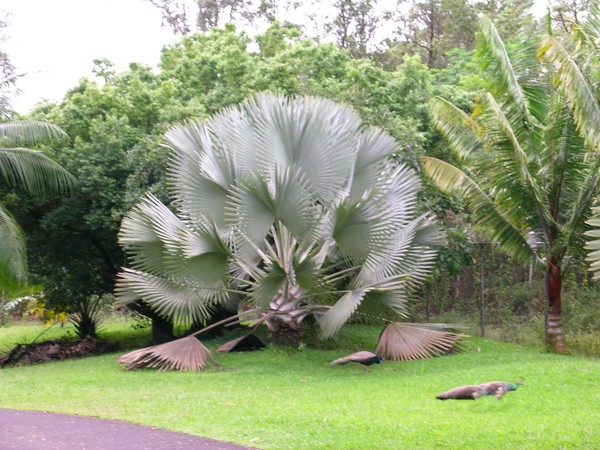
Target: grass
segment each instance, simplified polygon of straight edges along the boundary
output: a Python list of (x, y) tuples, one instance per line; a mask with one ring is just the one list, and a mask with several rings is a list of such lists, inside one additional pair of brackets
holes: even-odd
[[(366, 371), (356, 365), (329, 366), (328, 362), (351, 351), (372, 348), (380, 329), (356, 325), (339, 349), (291, 351), (270, 349), (249, 353), (216, 354), (219, 366), (201, 373), (140, 371), (123, 372), (115, 361), (116, 354), (17, 368), (3, 369), (0, 374), (3, 391), (0, 407), (60, 412), (126, 420), (266, 449), (363, 449), (386, 448), (421, 449), (518, 449), (600, 448), (600, 392), (598, 380), (600, 360), (579, 356), (561, 356), (545, 353), (537, 349), (487, 340), (472, 338), (465, 352), (434, 359), (409, 362), (385, 362)], [(488, 396), (475, 401), (437, 401), (435, 395), (455, 386), (496, 380), (515, 381), (522, 377), (526, 384), (500, 401)], [(32, 331), (30, 327), (14, 326), (0, 329), (0, 348), (8, 341), (14, 341), (21, 328)], [(106, 325), (107, 336), (128, 335), (126, 323)], [(143, 336), (134, 334), (137, 343)], [(217, 344), (206, 342), (212, 349)]]

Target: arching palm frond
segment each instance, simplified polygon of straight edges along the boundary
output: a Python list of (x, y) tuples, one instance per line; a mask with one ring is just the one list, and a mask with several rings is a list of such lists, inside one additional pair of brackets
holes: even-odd
[(41, 195), (50, 192), (66, 193), (75, 181), (73, 176), (58, 164), (42, 153), (34, 150), (23, 148), (0, 148), (0, 177), (10, 187), (19, 187), (30, 193), (37, 195)]
[(479, 32), (477, 36), (477, 56), (481, 67), (485, 72), (494, 96), (506, 99), (506, 105), (511, 118), (511, 127), (517, 131), (517, 135), (521, 136), (527, 132), (535, 122), (535, 118), (531, 114), (528, 100), (521, 86), (513, 63), (509, 57), (505, 46), (494, 25), (488, 17), (484, 16), (480, 18)]
[(63, 140), (67, 138), (66, 134), (63, 130), (56, 126), (42, 121), (24, 120), (8, 121), (0, 123), (0, 147), (17, 147), (30, 146), (41, 142), (45, 142), (55, 140)]
[(484, 145), (481, 139), (484, 131), (478, 123), (469, 115), (459, 108), (442, 98), (438, 97), (433, 97), (429, 100), (428, 105), (432, 121), (437, 129), (442, 133), (448, 142), (451, 149), (452, 149), (461, 161), (470, 158), (473, 154), (480, 155), (483, 153)]
[[(553, 221), (549, 209), (545, 206), (544, 190), (538, 178), (540, 171), (539, 161), (526, 152), (533, 148), (532, 142), (540, 136), (527, 136), (522, 143), (502, 109), (492, 95), (488, 94), (479, 115), (473, 117), (469, 116), (443, 99), (432, 99), (429, 104), (436, 127), (440, 130), (455, 152), (477, 179), (476, 183), (482, 192), (496, 191), (498, 197), (519, 198), (522, 204), (527, 204), (529, 213), (535, 215), (535, 221), (540, 220), (549, 225)], [(503, 208), (505, 202), (497, 201), (494, 206), (502, 217), (514, 223), (522, 220), (523, 212), (511, 207)], [(439, 166), (436, 171), (441, 174)], [(448, 185), (444, 189), (452, 188)]]
[[(496, 173), (507, 172), (512, 179), (516, 174), (519, 187), (526, 190), (527, 195), (533, 198), (533, 204), (537, 206), (540, 211), (540, 216), (547, 224), (552, 221), (550, 213), (545, 206), (542, 190), (537, 180), (530, 171), (530, 163), (536, 170), (539, 166), (530, 162), (531, 156), (526, 153), (526, 147), (530, 143), (528, 139), (521, 143), (504, 112), (491, 94), (487, 93), (486, 97), (487, 111), (491, 118), (491, 123), (487, 123), (487, 129), (494, 134), (494, 140), (492, 145), (494, 162), (497, 166)], [(499, 176), (506, 178), (505, 173)]]
[[(44, 122), (36, 121), (11, 121), (0, 123), (0, 180), (10, 187), (18, 187), (32, 194), (39, 195), (50, 193), (65, 193), (75, 184), (75, 178), (59, 165), (41, 152), (22, 147), (26, 145), (35, 144), (45, 140), (62, 139), (67, 136), (60, 128)], [(27, 272), (24, 240), (21, 230), (8, 212), (0, 208), (0, 231), (2, 242), (0, 246), (0, 282), (7, 285), (25, 282)]]
[(21, 284), (25, 281), (27, 273), (27, 262), (24, 241), (24, 237), (21, 229), (9, 213), (0, 207), (0, 285), (7, 287), (13, 286)]
[(464, 198), (477, 221), (490, 230), (494, 241), (498, 241), (508, 253), (515, 258), (522, 261), (526, 261), (539, 258), (528, 243), (527, 236), (522, 235), (519, 227), (509, 221), (506, 216), (497, 209), (497, 205), (486, 193), (482, 191), (478, 184), (459, 169), (446, 162), (430, 157), (422, 157), (423, 168), (442, 190), (450, 192), (459, 192)]
[(556, 73), (554, 82), (559, 86), (560, 91), (564, 93), (568, 100), (579, 132), (584, 136), (589, 155), (587, 159), (591, 160), (600, 147), (600, 103), (598, 97), (597, 89), (593, 87), (576, 60), (554, 36), (547, 36), (542, 43), (539, 50), (539, 56), (559, 65)]

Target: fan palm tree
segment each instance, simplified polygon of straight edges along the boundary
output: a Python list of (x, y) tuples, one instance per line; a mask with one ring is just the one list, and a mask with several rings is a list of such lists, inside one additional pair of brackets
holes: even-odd
[[(40, 195), (52, 192), (62, 193), (67, 191), (74, 181), (73, 177), (64, 169), (43, 153), (26, 147), (41, 142), (56, 139), (62, 139), (67, 136), (61, 129), (53, 125), (39, 121), (24, 120), (0, 122), (0, 178), (7, 188), (17, 187), (35, 195)], [(10, 213), (0, 206), (0, 284), (5, 287), (9, 287), (22, 284), (26, 281), (27, 268), (24, 237), (22, 231)]]
[(562, 301), (561, 296), (565, 257), (582, 244), (581, 239), (592, 200), (597, 192), (600, 173), (600, 135), (600, 109), (595, 91), (557, 39), (548, 36), (537, 53), (551, 64), (538, 63), (522, 71), (508, 56), (504, 45), (492, 23), (484, 16), (478, 39), (480, 61), (492, 87), (472, 114), (467, 114), (441, 98), (431, 99), (430, 109), (434, 122), (458, 156), (465, 170), (428, 156), (422, 159), (423, 167), (440, 188), (462, 194), (474, 218), (509, 255), (523, 262), (534, 261), (545, 268), (548, 301), (547, 348), (559, 352), (567, 351), (561, 320)]
[(417, 174), (408, 167), (391, 163), (388, 157), (398, 150), (395, 141), (380, 129), (362, 127), (354, 110), (321, 98), (288, 98), (264, 93), (243, 103), (239, 108), (229, 108), (206, 122), (185, 123), (168, 131), (166, 139), (172, 151), (169, 173), (173, 211), (149, 194), (123, 219), (119, 240), (128, 254), (130, 267), (120, 272), (115, 292), (121, 304), (142, 300), (167, 319), (192, 323), (208, 319), (214, 306), (243, 298), (254, 306), (261, 322), (265, 322), (275, 343), (298, 346), (302, 319), (314, 315), (324, 336), (333, 336), (357, 311), (391, 319), (406, 315), (406, 302), (412, 289), (425, 277), (434, 262), (437, 247), (445, 240), (430, 214), (416, 214), (416, 199), (420, 186)]

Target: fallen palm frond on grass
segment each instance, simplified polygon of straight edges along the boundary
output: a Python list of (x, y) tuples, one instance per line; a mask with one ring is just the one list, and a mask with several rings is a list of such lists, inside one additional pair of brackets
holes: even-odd
[(146, 348), (133, 351), (116, 359), (118, 363), (124, 364), (123, 370), (130, 370), (142, 368), (155, 368), (160, 371), (177, 370), (204, 370), (209, 363), (217, 365), (209, 349), (204, 346), (195, 336), (191, 335), (173, 341)]
[(426, 324), (389, 323), (380, 334), (379, 341), (376, 349), (376, 353), (382, 356), (387, 360), (396, 361), (428, 358), (436, 356), (440, 356), (459, 349), (457, 344), (459, 340), (468, 337), (467, 335), (455, 333), (450, 331), (432, 329), (436, 325)]
[[(243, 318), (258, 311), (254, 309), (230, 317), (202, 329), (188, 336), (167, 343), (133, 351), (117, 358), (117, 362), (124, 365), (124, 370), (130, 370), (144, 368), (154, 368), (160, 371), (173, 370), (187, 370), (202, 371), (210, 364), (217, 365), (210, 351), (197, 339), (197, 335), (219, 326), (238, 324), (244, 320)], [(422, 324), (389, 323), (381, 333), (377, 347), (376, 352), (388, 360), (395, 361), (427, 358), (438, 356), (458, 350), (457, 341), (468, 336), (445, 330), (443, 325)], [(245, 344), (249, 348), (259, 348), (265, 344), (252, 334), (260, 324), (264, 322), (266, 314), (253, 321), (250, 331), (242, 336), (220, 346), (217, 351), (226, 353), (237, 349)], [(441, 330), (432, 329), (437, 327)]]
[(220, 326), (238, 324), (251, 314), (256, 312), (256, 308), (237, 314), (206, 327), (185, 337), (161, 344), (133, 351), (117, 358), (117, 362), (124, 365), (123, 370), (130, 370), (144, 368), (154, 368), (160, 371), (177, 370), (184, 370), (203, 371), (209, 364), (217, 365), (209, 349), (197, 339), (198, 335)]
[(254, 334), (260, 323), (254, 326), (249, 332), (240, 337), (223, 344), (217, 348), (217, 351), (224, 353), (227, 353), (231, 351), (247, 351), (260, 349), (265, 347), (264, 343), (259, 337)]

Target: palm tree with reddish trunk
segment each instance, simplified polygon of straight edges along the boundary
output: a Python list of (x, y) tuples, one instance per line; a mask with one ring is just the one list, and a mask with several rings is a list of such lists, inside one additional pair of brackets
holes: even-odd
[(577, 60), (577, 52), (551, 35), (545, 38), (537, 49), (533, 48), (530, 57), (512, 60), (492, 23), (484, 16), (478, 38), (478, 58), (490, 88), (470, 115), (440, 97), (430, 100), (430, 109), (433, 121), (457, 155), (462, 169), (432, 157), (421, 158), (424, 168), (441, 189), (461, 193), (475, 221), (479, 222), (492, 240), (500, 245), (512, 257), (525, 263), (534, 261), (546, 270), (546, 286), (548, 305), (546, 346), (557, 353), (568, 351), (562, 326), (562, 280), (565, 270), (564, 259), (582, 247), (593, 200), (597, 193), (600, 176), (600, 137), (597, 132), (600, 128), (600, 108), (596, 91), (585, 74), (586, 70)]

